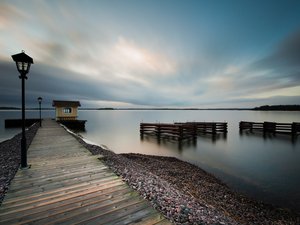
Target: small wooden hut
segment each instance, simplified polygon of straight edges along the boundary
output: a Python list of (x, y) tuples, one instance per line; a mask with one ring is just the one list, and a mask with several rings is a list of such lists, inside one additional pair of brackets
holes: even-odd
[(69, 101), (53, 100), (52, 106), (55, 107), (56, 111), (56, 121), (75, 120), (77, 120), (78, 114), (78, 107), (81, 106), (79, 101)]
[(77, 130), (85, 130), (85, 124), (86, 120), (78, 120), (78, 107), (81, 106), (80, 102), (78, 101), (69, 101), (53, 100), (52, 107), (53, 105), (56, 109), (56, 121), (68, 127), (69, 128)]

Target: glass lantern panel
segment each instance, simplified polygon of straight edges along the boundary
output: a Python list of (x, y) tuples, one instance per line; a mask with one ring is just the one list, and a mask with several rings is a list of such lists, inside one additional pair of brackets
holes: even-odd
[(27, 71), (28, 69), (28, 64), (29, 63), (25, 62), (23, 64), (23, 71)]
[(19, 71), (23, 71), (23, 63), (21, 62), (17, 62), (17, 66)]

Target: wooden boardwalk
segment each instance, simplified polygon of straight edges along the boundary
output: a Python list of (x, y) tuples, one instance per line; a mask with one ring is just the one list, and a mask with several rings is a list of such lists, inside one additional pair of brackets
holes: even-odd
[(98, 159), (100, 156), (94, 156), (86, 149), (71, 135), (55, 122), (50, 120), (43, 121), (43, 127), (39, 129), (29, 148), (28, 155), (28, 163), (32, 168), (25, 170), (19, 170), (13, 180), (2, 204), (0, 207), (0, 224), (115, 224), (171, 224), (162, 215), (152, 208), (150, 204), (142, 198), (126, 184)]

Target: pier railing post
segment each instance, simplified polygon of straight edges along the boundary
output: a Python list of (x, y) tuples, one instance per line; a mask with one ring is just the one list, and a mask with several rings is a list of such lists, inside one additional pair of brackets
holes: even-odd
[(159, 123), (156, 128), (157, 132), (157, 138), (160, 139), (161, 135), (161, 126)]
[(140, 126), (140, 136), (142, 140), (144, 137), (144, 124), (141, 123)]
[(226, 123), (224, 123), (224, 133), (228, 133), (228, 124)]
[(195, 124), (192, 125), (193, 129), (193, 138), (196, 139), (197, 135), (197, 125)]
[(212, 134), (215, 135), (216, 133), (216, 123), (213, 123), (212, 126)]
[(299, 123), (293, 122), (291, 126), (291, 134), (294, 136), (296, 136), (299, 129), (300, 125)]
[(263, 125), (263, 131), (264, 133), (269, 132), (275, 134), (276, 132), (276, 123), (272, 122), (264, 122)]
[(179, 135), (178, 140), (181, 141), (183, 140), (183, 128), (180, 124), (178, 127), (179, 131)]

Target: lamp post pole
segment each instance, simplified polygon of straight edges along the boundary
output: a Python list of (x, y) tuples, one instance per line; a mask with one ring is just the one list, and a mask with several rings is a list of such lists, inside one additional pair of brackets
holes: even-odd
[(25, 82), (26, 74), (22, 73), (24, 74), (21, 74), (20, 78), (22, 81), (22, 130), (21, 147), (21, 168), (27, 168), (27, 148), (25, 132)]
[(23, 169), (28, 168), (27, 161), (27, 148), (25, 132), (25, 79), (27, 79), (27, 75), (29, 71), (31, 64), (33, 64), (33, 60), (30, 56), (26, 55), (24, 51), (22, 51), (22, 52), (18, 54), (12, 55), (12, 57), (16, 64), (18, 70), (20, 74), (19, 78), (21, 79), (22, 85), (22, 129), (21, 148), (21, 169)]
[(42, 126), (41, 110), (42, 97), (38, 97), (39, 107), (39, 113), (40, 127)]

